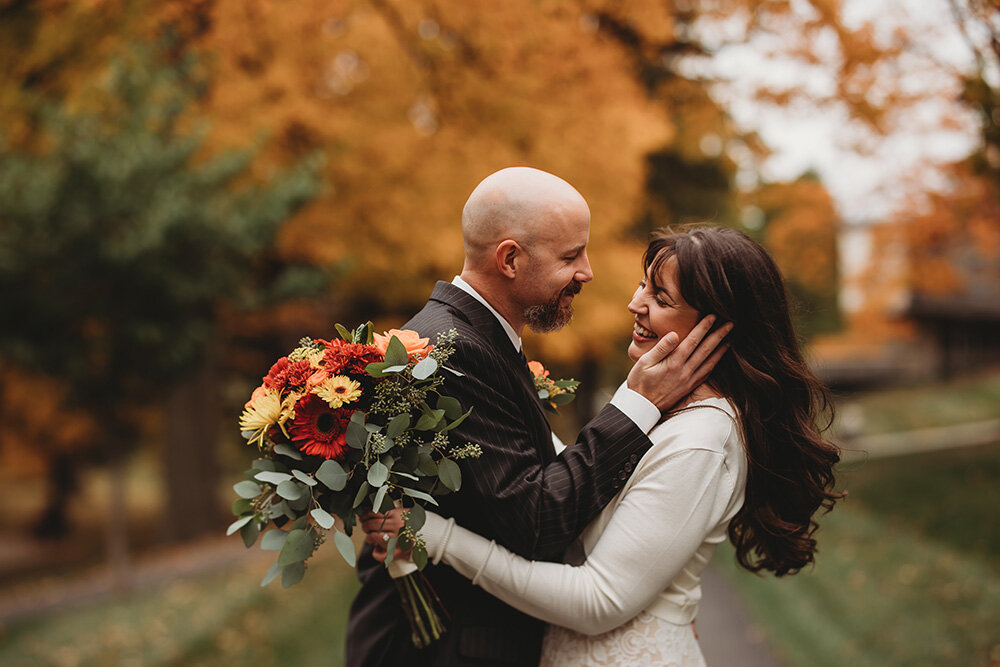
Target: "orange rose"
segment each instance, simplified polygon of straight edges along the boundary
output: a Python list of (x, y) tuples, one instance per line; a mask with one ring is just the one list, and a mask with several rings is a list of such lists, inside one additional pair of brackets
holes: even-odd
[(263, 385), (262, 385), (255, 389), (250, 398), (245, 404), (244, 409), (249, 409), (251, 405), (259, 398), (263, 396), (267, 393), (267, 388)]
[(540, 362), (532, 360), (528, 362), (528, 367), (533, 376), (538, 377), (548, 377), (549, 373)]
[(327, 380), (329, 376), (328, 372), (324, 369), (320, 369), (315, 371), (307, 380), (307, 390), (311, 392), (315, 388)]
[(418, 359), (427, 356), (434, 347), (428, 344), (429, 338), (420, 338), (418, 333), (411, 330), (404, 330), (392, 329), (382, 334), (374, 333), (374, 345), (384, 356), (390, 341), (393, 336), (397, 337), (403, 345), (408, 355), (412, 359)]

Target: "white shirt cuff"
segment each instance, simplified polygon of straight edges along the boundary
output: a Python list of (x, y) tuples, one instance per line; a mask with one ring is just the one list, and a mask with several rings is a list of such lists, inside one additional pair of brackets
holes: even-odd
[(628, 388), (623, 382), (609, 403), (615, 406), (635, 423), (639, 429), (648, 434), (660, 420), (661, 414), (658, 408), (642, 395)]

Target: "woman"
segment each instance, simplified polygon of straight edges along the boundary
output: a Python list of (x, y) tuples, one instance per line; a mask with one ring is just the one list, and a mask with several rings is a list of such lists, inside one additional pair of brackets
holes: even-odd
[[(650, 433), (653, 446), (639, 462), (624, 488), (580, 537), (566, 558), (575, 565), (528, 561), (432, 513), (422, 530), (433, 562), (442, 561), (508, 604), (550, 623), (542, 652), (542, 665), (704, 665), (691, 625), (700, 601), (700, 575), (716, 547), (728, 535), (740, 564), (750, 571), (770, 570), (778, 576), (796, 572), (813, 561), (816, 548), (814, 515), (821, 506), (829, 510), (841, 495), (831, 490), (838, 449), (823, 438), (815, 420), (829, 407), (824, 389), (807, 368), (793, 332), (781, 277), (772, 259), (761, 246), (737, 231), (720, 228), (702, 228), (678, 234), (656, 234), (643, 256), (645, 275), (628, 306), (636, 321), (628, 356), (634, 361), (672, 330), (683, 338), (705, 313), (735, 324), (727, 352), (708, 379)], [(399, 523), (394, 520), (384, 524), (366, 523), (370, 541), (384, 540)]]

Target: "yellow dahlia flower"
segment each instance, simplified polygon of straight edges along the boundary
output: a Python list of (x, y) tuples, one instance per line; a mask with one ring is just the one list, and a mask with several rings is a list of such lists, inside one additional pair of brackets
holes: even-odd
[(248, 404), (239, 419), (240, 431), (257, 431), (269, 428), (276, 424), (280, 425), (289, 419), (294, 417), (294, 401), (290, 395), (283, 402), (277, 391), (268, 389), (262, 392)]

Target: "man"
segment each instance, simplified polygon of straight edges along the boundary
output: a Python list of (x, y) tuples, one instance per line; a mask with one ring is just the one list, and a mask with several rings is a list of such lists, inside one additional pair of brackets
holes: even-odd
[[(675, 335), (666, 337), (633, 367), (626, 385), (582, 431), (577, 444), (556, 457), (550, 431), (522, 353), (520, 335), (526, 325), (537, 331), (554, 331), (570, 321), (573, 298), (593, 276), (586, 250), (591, 214), (583, 197), (564, 180), (533, 168), (508, 168), (488, 176), (473, 192), (463, 210), (462, 225), (465, 261), (462, 271), (451, 283), (438, 282), (426, 306), (405, 326), (433, 339), (438, 332), (457, 329), (456, 352), (448, 364), (465, 375), (447, 378), (446, 392), (474, 410), (454, 433), (457, 442), (468, 440), (482, 446), (480, 458), (464, 460), (462, 491), (441, 498), (437, 511), (528, 558), (559, 561), (568, 545), (616, 494), (651, 443), (646, 435), (667, 409), (700, 384), (724, 349), (713, 351), (725, 333), (724, 327), (706, 337), (712, 321), (707, 317), (680, 346)], [(394, 586), (382, 564), (372, 558), (372, 545), (366, 545), (357, 564), (362, 587), (352, 606), (347, 637), (347, 664), (351, 667), (406, 665), (538, 665), (544, 624), (491, 597), (446, 566), (428, 566), (424, 571), (451, 617), (447, 634), (429, 647), (418, 650), (412, 646), (409, 627)]]

